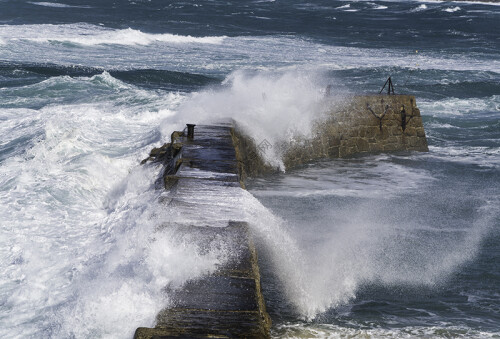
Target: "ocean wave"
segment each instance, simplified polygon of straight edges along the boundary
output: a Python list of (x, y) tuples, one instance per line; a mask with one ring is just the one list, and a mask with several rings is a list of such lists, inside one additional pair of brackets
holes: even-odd
[(147, 69), (112, 70), (106, 71), (102, 68), (88, 67), (76, 65), (60, 65), (43, 63), (7, 63), (5, 64), (0, 64), (0, 87), (16, 87), (20, 84), (27, 85), (41, 82), (50, 78), (66, 76), (73, 78), (89, 77), (106, 74), (126, 83), (141, 87), (163, 89), (177, 91), (190, 90), (211, 84), (217, 83), (221, 80), (203, 75), (186, 72), (179, 72), (163, 70)]
[(461, 8), (457, 6), (455, 7), (451, 7), (444, 9), (443, 10), (443, 11), (451, 13), (456, 12), (461, 10)]
[(161, 34), (145, 33), (139, 30), (130, 28), (124, 29), (113, 29), (87, 24), (72, 24), (62, 25), (43, 24), (39, 25), (18, 25), (14, 26), (6, 25), (0, 26), (0, 39), (17, 40), (25, 40), (39, 42), (65, 42), (88, 46), (99, 45), (149, 45), (155, 43), (178, 44), (220, 44), (225, 40), (226, 36), (198, 37), (178, 35), (165, 33)]
[[(238, 121), (243, 129), (259, 142), (266, 140), (275, 146), (282, 140), (288, 140), (298, 135), (306, 136), (310, 134), (313, 121), (322, 112), (324, 101), (324, 87), (321, 83), (322, 74), (320, 72), (295, 70), (266, 72), (253, 72), (241, 70), (232, 73), (222, 82), (222, 88), (215, 90), (211, 88), (194, 94), (180, 109), (180, 115), (185, 121), (194, 120), (201, 121), (228, 118)], [(278, 149), (274, 148), (264, 154), (265, 159), (275, 166), (285, 169)], [(164, 129), (171, 127), (166, 123)]]
[(27, 2), (34, 5), (36, 5), (45, 7), (62, 8), (91, 8), (91, 6), (83, 5), (71, 5), (59, 3), (47, 2)]
[(373, 9), (378, 10), (388, 9), (388, 6), (384, 5), (380, 5), (376, 3), (373, 3), (369, 2), (368, 5), (369, 3), (372, 7), (373, 5)]
[[(464, 3), (474, 5), (488, 5), (499, 6), (500, 4), (499, 2), (493, 0), (493, 1), (484, 0), (486, 1), (475, 0), (455, 0), (452, 2)], [(418, 0), (416, 1), (431, 3), (441, 3), (445, 4), (451, 2), (448, 0)]]
[[(257, 195), (261, 201), (286, 220), (287, 228), (301, 251), (301, 260), (308, 264), (304, 267), (296, 265), (292, 268), (307, 284), (301, 287), (302, 295), (291, 293), (292, 300), (306, 320), (310, 320), (318, 316), (313, 323), (301, 324), (313, 327), (332, 316), (338, 325), (337, 310), (347, 303), (355, 306), (363, 298), (361, 290), (368, 285), (383, 286), (391, 291), (395, 286), (404, 290), (432, 289), (446, 282), (463, 265), (469, 262), (477, 255), (482, 241), (494, 225), (498, 210), (495, 203), (488, 204), (480, 200), (485, 212), (476, 218), (442, 214), (441, 204), (458, 209), (469, 204), (475, 199), (470, 187), (453, 186), (443, 189), (441, 178), (429, 180), (427, 173), (419, 168), (409, 169), (407, 156), (390, 156), (385, 167), (380, 165), (370, 170), (371, 164), (360, 160), (357, 167), (353, 159), (345, 162), (346, 168), (339, 168), (339, 161), (332, 162), (321, 171), (316, 171), (318, 164), (280, 176), (259, 179), (260, 192), (268, 190), (278, 193), (273, 196)], [(339, 198), (334, 194), (330, 196), (290, 196), (292, 190), (320, 190), (322, 185), (328, 191), (332, 190), (330, 183), (335, 180), (341, 182), (348, 188), (360, 189), (359, 197)], [(311, 337), (311, 332), (288, 332), (276, 337)], [(431, 155), (420, 154), (413, 157), (414, 164), (421, 164), (424, 158)], [(328, 337), (333, 327), (327, 329), (316, 337)], [(363, 326), (346, 326), (351, 329), (368, 329)], [(374, 190), (380, 190), (379, 197), (370, 193)], [(389, 189), (384, 193), (382, 181)], [(392, 190), (391, 186), (397, 186), (399, 193)], [(370, 334), (378, 338), (376, 330)], [(369, 191), (363, 196), (362, 189)], [(279, 196), (281, 189), (286, 194)], [(392, 318), (386, 322), (400, 320)], [(421, 178), (413, 183), (414, 177)], [(391, 178), (397, 172), (395, 180)], [(397, 165), (403, 162), (407, 165)]]
[[(16, 61), (20, 59), (33, 62), (43, 61), (61, 64), (75, 64), (113, 68), (150, 68), (167, 69), (192, 73), (227, 73), (239, 68), (268, 69), (305, 65), (333, 69), (409, 67), (418, 62), (418, 69), (463, 70), (484, 70), (499, 73), (500, 69), (498, 60), (479, 55), (455, 54), (444, 55), (439, 52), (422, 53), (416, 56), (407, 52), (386, 48), (364, 48), (329, 45), (303, 38), (280, 35), (272, 36), (248, 36), (192, 38), (194, 37), (143, 33), (132, 29), (116, 30), (83, 24), (73, 25), (28, 25), (22, 26), (0, 25), (0, 39), (6, 40), (12, 48), (0, 50), (0, 59)], [(115, 45), (105, 45), (113, 43), (136, 46), (125, 53), (116, 50)], [(75, 54), (75, 47), (79, 43), (86, 44), (87, 48), (82, 48)], [(191, 43), (173, 43), (177, 38), (181, 41), (203, 42), (203, 44)], [(169, 58), (158, 58), (157, 55), (169, 55)], [(39, 49), (35, 56), (32, 52), (33, 48)], [(167, 42), (157, 42), (164, 38)], [(97, 54), (94, 48), (100, 48)], [(284, 60), (283, 55), (288, 55)]]
[(426, 6), (428, 5), (422, 4), (417, 7), (409, 11), (412, 12), (417, 12), (425, 10), (429, 7)]
[(451, 145), (441, 146), (435, 146), (431, 145), (429, 148), (430, 152), (429, 157), (442, 160), (447, 162), (451, 162), (463, 164), (474, 165), (487, 169), (500, 169), (500, 147), (474, 146), (455, 146)]
[(393, 328), (387, 329), (381, 328), (367, 329), (365, 323), (354, 327), (318, 323), (310, 324), (312, 323), (279, 324), (273, 331), (273, 335), (282, 338), (295, 338), (297, 337), (312, 338), (406, 338), (465, 338), (477, 339), (482, 338), (494, 338), (499, 336), (500, 332), (489, 331), (482, 331), (452, 324), (443, 324), (439, 326), (410, 326), (399, 328)]
[(443, 123), (434, 122), (426, 124), (426, 127), (432, 129), (438, 128), (449, 129), (454, 128), (458, 128), (457, 126), (449, 124), (450, 123)]
[(449, 98), (441, 100), (431, 101), (420, 101), (419, 104), (420, 109), (423, 115), (430, 115), (436, 117), (444, 115), (464, 115), (481, 112), (500, 112), (500, 94), (485, 98), (469, 98), (465, 99)]
[[(389, 199), (405, 191), (417, 189), (436, 179), (428, 171), (416, 170), (394, 163), (395, 155), (379, 154), (381, 155), (364, 155), (362, 161), (354, 163), (350, 160), (338, 159), (315, 163), (314, 165), (306, 168), (289, 172), (278, 181), (279, 190), (275, 190), (267, 185), (262, 187), (257, 180), (251, 193), (260, 198), (267, 197), (309, 198), (313, 199), (333, 197), (345, 197), (382, 199)], [(391, 173), (400, 173), (400, 176), (392, 176)]]
[[(46, 337), (48, 326), (58, 333), (51, 332), (54, 337), (131, 337), (136, 327), (152, 322), (156, 314), (166, 301), (162, 292), (165, 281), (180, 282), (211, 270), (222, 254), (215, 250), (201, 255), (196, 247), (178, 243), (164, 234), (154, 242), (149, 238), (154, 227), (155, 212), (165, 210), (158, 203), (158, 192), (151, 188), (157, 175), (157, 168), (138, 167), (138, 162), (147, 152), (151, 143), (159, 142), (158, 122), (170, 116), (180, 100), (178, 95), (145, 91), (121, 83), (105, 72), (91, 77), (72, 78), (67, 76), (58, 76), (24, 89), (27, 98), (45, 100), (49, 103), (40, 109), (0, 109), (0, 119), (7, 119), (1, 126), (0, 131), (9, 136), (6, 142), (15, 142), (23, 152), (16, 152), (0, 163), (0, 203), (7, 208), (1, 210), (0, 218), (11, 227), (2, 230), (0, 291), (9, 295), (4, 301), (18, 312), (0, 327), (0, 335), (17, 338), (19, 334), (12, 334), (13, 329), (23, 326), (23, 337)], [(140, 271), (138, 275), (131, 274), (123, 267), (134, 267)], [(104, 89), (105, 95), (96, 95), (95, 88)], [(178, 261), (158, 260), (169, 255)], [(46, 297), (47, 288), (52, 291), (50, 298)], [(31, 140), (15, 140), (23, 136)], [(166, 265), (179, 265), (179, 269)], [(181, 265), (190, 262), (197, 265)]]

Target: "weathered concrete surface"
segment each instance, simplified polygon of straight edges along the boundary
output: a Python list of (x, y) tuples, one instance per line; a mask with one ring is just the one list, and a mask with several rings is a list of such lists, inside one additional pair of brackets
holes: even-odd
[[(279, 149), (286, 170), (317, 159), (346, 157), (354, 154), (368, 152), (421, 151), (428, 151), (427, 142), (421, 116), (414, 97), (409, 95), (370, 95), (368, 96), (357, 96), (344, 101), (332, 103), (330, 111), (314, 122), (313, 133), (309, 138), (297, 136), (294, 142), (286, 142), (272, 146)], [(277, 169), (266, 164), (262, 155), (253, 141), (242, 130), (237, 127), (234, 137), (236, 143), (239, 147), (239, 157), (246, 175), (253, 176), (273, 172)], [(402, 108), (405, 116), (403, 124)]]
[[(214, 241), (218, 244), (229, 244), (231, 250), (227, 255), (227, 263), (214, 274), (185, 283), (180, 289), (167, 289), (167, 293), (172, 302), (173, 306), (160, 312), (157, 317), (155, 328), (137, 328), (134, 339), (167, 338), (231, 338), (235, 337), (254, 338), (269, 338), (270, 321), (261, 292), (259, 269), (257, 263), (257, 254), (246, 223), (223, 219), (232, 213), (223, 206), (212, 207), (223, 217), (216, 225), (172, 225), (167, 222), (158, 229), (159, 233), (164, 227), (177, 227), (179, 231), (194, 235), (198, 243), (206, 243), (208, 248)], [(232, 137), (232, 124), (219, 124), (208, 126), (196, 126), (194, 138), (190, 139), (179, 133), (172, 135), (171, 145), (182, 145), (179, 154), (165, 150), (170, 146), (165, 146), (163, 150), (166, 156), (160, 159), (165, 165), (162, 182), (172, 193), (166, 204), (173, 206), (185, 206), (197, 208), (196, 197), (205, 196), (200, 203), (208, 203), (206, 197), (216, 191), (218, 195), (228, 194), (228, 200), (243, 184), (238, 170), (240, 165), (237, 159)], [(153, 154), (161, 152), (156, 150)]]

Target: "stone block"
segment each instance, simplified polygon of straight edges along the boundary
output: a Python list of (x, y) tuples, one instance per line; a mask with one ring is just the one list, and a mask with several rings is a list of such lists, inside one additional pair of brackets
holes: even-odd
[(415, 127), (407, 127), (405, 130), (405, 134), (408, 136), (415, 136), (417, 135)]
[(374, 142), (376, 143), (370, 143), (369, 146), (369, 151), (372, 152), (379, 152), (384, 150), (383, 145), (383, 144)]
[(428, 146), (427, 141), (425, 137), (423, 138), (418, 138), (417, 136), (417, 141), (416, 143), (417, 145), (415, 150), (422, 151), (428, 151)]
[(408, 146), (412, 148), (415, 148), (419, 146), (419, 138), (415, 136), (412, 136), (407, 138)]
[(354, 137), (350, 138), (349, 138), (343, 141), (342, 146), (347, 147), (354, 147), (356, 146), (356, 142), (358, 138), (352, 138)]
[(328, 145), (331, 146), (339, 146), (340, 144), (340, 136), (338, 135), (330, 135), (328, 138)]
[(386, 143), (400, 143), (401, 141), (401, 136), (391, 136), (387, 138)]
[(389, 136), (400, 136), (402, 134), (402, 130), (400, 126), (391, 126), (387, 128)]
[(388, 138), (389, 135), (387, 129), (382, 129), (382, 131), (379, 130), (379, 131), (380, 132), (375, 135), (375, 139), (378, 141), (382, 141)]
[(355, 153), (355, 148), (353, 147), (340, 147), (339, 150), (339, 156), (341, 157), (345, 157), (351, 155)]
[(383, 121), (383, 126), (391, 127), (395, 127), (400, 126), (400, 123), (399, 119), (395, 119), (394, 117), (389, 117), (391, 118), (385, 118)]
[(328, 149), (328, 153), (327, 156), (335, 158), (338, 158), (340, 156), (339, 153), (339, 146), (333, 146)]
[(394, 151), (403, 150), (406, 148), (403, 145), (395, 143), (384, 144), (383, 149), (385, 151)]
[(373, 138), (378, 134), (380, 133), (380, 130), (378, 126), (376, 127), (371, 127), (366, 129), (365, 137), (369, 138)]
[(312, 141), (312, 143), (311, 150), (313, 154), (320, 154), (324, 153), (323, 150), (323, 145), (321, 139), (317, 138)]
[(349, 139), (350, 138), (357, 137), (359, 132), (356, 126), (349, 128), (349, 130), (345, 133)]
[(356, 144), (358, 151), (362, 152), (366, 152), (369, 151), (369, 144), (367, 140), (363, 138), (357, 138), (356, 140)]

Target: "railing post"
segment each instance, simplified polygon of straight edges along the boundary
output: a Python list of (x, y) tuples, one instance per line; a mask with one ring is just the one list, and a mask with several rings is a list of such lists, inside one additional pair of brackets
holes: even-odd
[(194, 137), (194, 127), (197, 125), (193, 124), (187, 124), (187, 136), (189, 139), (193, 139)]

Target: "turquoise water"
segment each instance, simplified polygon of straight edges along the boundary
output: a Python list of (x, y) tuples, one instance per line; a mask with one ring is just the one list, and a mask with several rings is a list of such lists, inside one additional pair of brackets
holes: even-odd
[[(499, 199), (500, 157), (500, 8), (497, 3), (402, 1), (201, 1), (197, 2), (64, 0), (48, 1), (0, 0), (0, 279), (0, 335), (11, 338), (130, 338), (137, 326), (153, 326), (156, 312), (170, 303), (162, 288), (169, 284), (177, 285), (208, 273), (224, 262), (226, 248), (203, 249), (168, 232), (154, 239), (151, 235), (162, 220), (196, 223), (200, 214), (217, 219), (212, 206), (244, 206), (236, 217), (248, 220), (258, 241), (263, 287), (275, 337), (499, 337), (500, 319), (500, 206)], [(393, 77), (396, 93), (414, 94), (422, 114), (429, 145), (429, 153), (376, 154), (321, 161), (264, 178), (250, 180), (247, 191), (230, 201), (218, 195), (200, 203), (198, 214), (160, 205), (161, 192), (153, 188), (160, 168), (138, 166), (151, 148), (169, 140), (170, 133), (190, 122), (198, 123), (229, 116), (239, 121), (257, 141), (290, 139), (298, 129), (307, 135), (312, 121), (324, 111), (321, 101), (328, 84), (336, 96), (378, 92), (389, 75)], [(280, 157), (272, 153), (267, 160), (279, 165)]]

